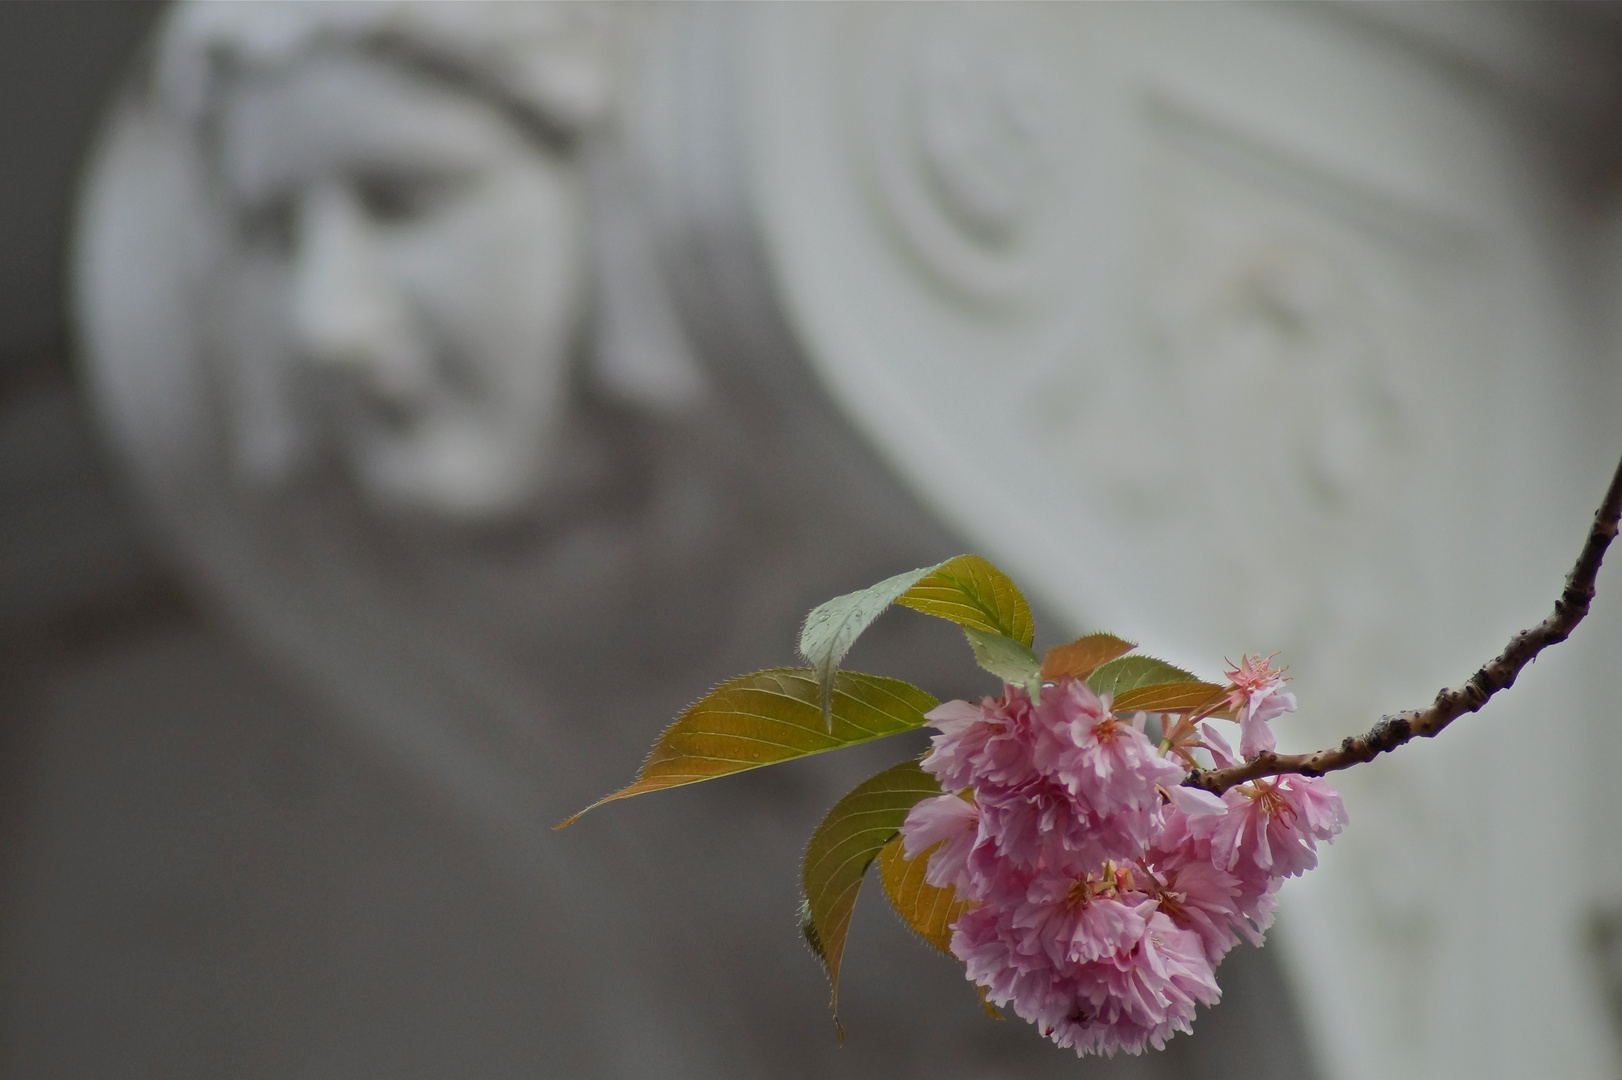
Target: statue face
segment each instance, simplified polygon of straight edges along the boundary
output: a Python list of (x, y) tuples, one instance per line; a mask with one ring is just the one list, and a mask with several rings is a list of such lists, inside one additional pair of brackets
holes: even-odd
[(254, 318), (229, 316), (222, 331), (238, 362), (277, 368), (295, 387), (303, 424), (313, 421), (339, 449), (363, 491), (384, 507), (468, 520), (489, 520), (519, 509), (545, 487), (554, 462), (586, 283), (584, 199), (575, 164), (529, 139), (492, 106), (460, 90), (356, 53), (318, 53), (272, 76), (249, 77), (234, 85), (222, 109), (217, 168), (238, 227), (239, 259), (234, 260), (236, 311), (255, 310)]

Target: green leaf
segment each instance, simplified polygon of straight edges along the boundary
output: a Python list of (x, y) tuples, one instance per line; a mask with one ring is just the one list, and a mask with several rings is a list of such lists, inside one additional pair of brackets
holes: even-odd
[(1073, 642), (1050, 649), (1043, 660), (1041, 674), (1046, 681), (1066, 676), (1084, 680), (1098, 667), (1132, 650), (1136, 644), (1107, 633), (1093, 633), (1079, 638)]
[(1098, 667), (1086, 680), (1089, 686), (1100, 695), (1107, 693), (1118, 696), (1125, 692), (1142, 687), (1174, 682), (1198, 682), (1192, 674), (1163, 661), (1148, 656), (1129, 656), (1113, 660)]
[(839, 664), (861, 633), (894, 602), (970, 627), (1008, 636), (1029, 646), (1035, 626), (1024, 597), (1006, 575), (980, 556), (962, 555), (933, 566), (898, 574), (870, 587), (837, 597), (812, 609), (802, 626), (798, 651), (811, 664), (824, 691), (824, 721), (830, 720), (827, 693)]
[(965, 626), (963, 631), (969, 642), (979, 666), (1010, 684), (1025, 686), (1033, 702), (1038, 701), (1041, 685), (1040, 660), (1028, 646), (1000, 634), (990, 633), (975, 627)]
[(823, 693), (823, 713), (825, 722), (830, 719), (828, 693), (840, 662), (863, 631), (881, 614), (910, 588), (944, 564), (939, 564), (896, 575), (867, 588), (836, 597), (819, 605), (809, 613), (802, 627), (798, 647), (800, 654), (813, 666)]
[(963, 555), (942, 563), (897, 599), (902, 605), (955, 622), (961, 626), (1001, 635), (1015, 640), (1028, 647), (1034, 638), (1034, 622), (1026, 599), (1011, 579), (984, 558), (976, 555)]
[[(953, 887), (937, 888), (925, 880), (928, 859), (939, 844), (923, 852), (915, 859), (907, 859), (901, 838), (897, 835), (879, 853), (880, 878), (888, 899), (903, 921), (927, 943), (949, 956), (952, 928), (960, 915), (971, 905), (969, 901), (959, 900)], [(1001, 1015), (988, 1001), (983, 987), (977, 986), (981, 1006), (992, 1017), (1002, 1019)]]
[(1195, 712), (1217, 703), (1225, 694), (1225, 688), (1216, 684), (1197, 682), (1168, 682), (1144, 686), (1118, 693), (1114, 699), (1112, 707), (1116, 712), (1134, 712), (1141, 711), (1153, 713), (1176, 712)]
[(925, 713), (939, 704), (933, 696), (901, 680), (854, 672), (839, 672), (833, 682), (831, 725), (825, 727), (819, 706), (819, 687), (812, 670), (800, 668), (769, 669), (727, 681), (687, 709), (663, 732), (633, 783), (609, 795), (555, 826), (563, 828), (597, 805), (645, 792), (685, 785), (880, 738), (922, 726)]
[(854, 906), (866, 872), (878, 853), (897, 835), (908, 812), (918, 801), (942, 793), (936, 781), (911, 760), (881, 772), (858, 786), (838, 802), (813, 833), (804, 859), (803, 882), (810, 927), (801, 926), (808, 939), (818, 943), (831, 985), (831, 1008), (838, 1025), (837, 1000), (839, 970)]

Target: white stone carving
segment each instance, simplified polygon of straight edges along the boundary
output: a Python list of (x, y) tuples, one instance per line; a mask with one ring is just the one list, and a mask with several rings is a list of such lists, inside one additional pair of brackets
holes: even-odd
[(1029, 303), (1040, 291), (1055, 245), (1048, 209), (1063, 178), (1053, 158), (1055, 142), (1050, 133), (1062, 102), (1046, 61), (1010, 24), (1019, 17), (992, 7), (951, 7), (932, 10), (924, 20), (894, 17), (879, 20), (872, 57), (860, 86), (862, 112), (868, 117), (869, 158), (882, 213), (927, 270), (971, 301), (994, 304)]
[[(1529, 205), (1558, 203), (1558, 180), (1539, 173), (1509, 114), (1484, 107), (1448, 75), (1448, 59), (1332, 16), (1294, 10), (1002, 7), (994, 11), (777, 9), (756, 18), (748, 63), (753, 189), (786, 309), (830, 391), (937, 510), (1080, 629), (1110, 628), (1187, 658), (1283, 648), (1304, 708), (1288, 747), (1324, 745), (1461, 677), (1546, 608), (1590, 512), (1570, 492), (1584, 444), (1561, 306), (1538, 287), (1550, 258), (1528, 223)], [(1560, 745), (1523, 727), (1549, 708), (1580, 709), (1581, 693), (1556, 679), (1460, 724), (1442, 739), (1341, 778), (1353, 824), (1316, 872), (1287, 890), (1281, 933), (1329, 1077), (1505, 1076), (1614, 1071), (1616, 1049), (1591, 998), (1580, 885), (1532, 897), (1503, 887), (1510, 868), (1579, 849), (1581, 812), (1573, 783), (1552, 792), (1529, 778), (1560, 767)], [(866, 84), (825, 80), (827, 70), (879, 72)], [(1559, 506), (1571, 524), (1558, 536), (1544, 526)], [(1028, 257), (1048, 236), (1061, 238), (1049, 258)]]
[(506, 4), (466, 10), (411, 4), (300, 7), (205, 5), (182, 8), (170, 25), (157, 75), (164, 100), (198, 132), (211, 209), (236, 238), (221, 251), (205, 305), (229, 417), (225, 430), (240, 477), (274, 486), (326, 448), (341, 456), (359, 489), (383, 509), (473, 522), (513, 518), (570, 483), (563, 429), (571, 375), (592, 307), (653, 314), (602, 322), (604, 382), (646, 404), (692, 404), (699, 392), (695, 370), (667, 316), (657, 346), (626, 339), (660, 314), (618, 212), (602, 214), (603, 230), (589, 228), (591, 195), (610, 186), (586, 181), (616, 168), (593, 134), (608, 122), (613, 104), (615, 26), (606, 8)]

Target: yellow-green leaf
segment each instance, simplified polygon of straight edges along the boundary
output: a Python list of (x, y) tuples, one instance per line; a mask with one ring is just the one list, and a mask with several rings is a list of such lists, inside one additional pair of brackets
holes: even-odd
[(883, 771), (858, 786), (838, 802), (813, 833), (804, 860), (803, 881), (808, 919), (802, 916), (802, 931), (824, 961), (831, 985), (831, 1008), (838, 1025), (837, 1000), (839, 970), (854, 906), (866, 872), (876, 856), (897, 835), (909, 810), (921, 799), (941, 794), (938, 783), (912, 760)]
[(1079, 638), (1073, 642), (1050, 649), (1043, 660), (1040, 674), (1044, 680), (1052, 680), (1066, 676), (1084, 680), (1098, 667), (1131, 651), (1137, 645), (1107, 633), (1093, 633)]
[[(881, 881), (888, 899), (905, 923), (929, 944), (949, 956), (952, 927), (970, 902), (958, 899), (952, 887), (940, 888), (930, 885), (925, 878), (928, 859), (938, 845), (920, 853), (916, 859), (907, 859), (901, 838), (897, 836), (884, 846), (878, 857)], [(1001, 1019), (1001, 1015), (990, 1003), (983, 988), (977, 985), (981, 1006), (992, 1017)]]
[(1119, 712), (1134, 712), (1141, 711), (1153, 713), (1176, 712), (1194, 712), (1215, 704), (1223, 697), (1225, 690), (1220, 685), (1197, 682), (1166, 682), (1131, 689), (1117, 694), (1113, 702), (1113, 709)]
[(660, 736), (635, 781), (559, 824), (560, 829), (601, 804), (650, 791), (689, 784), (876, 739), (922, 726), (925, 713), (939, 703), (933, 696), (901, 680), (854, 672), (838, 672), (833, 685), (831, 726), (825, 726), (820, 709), (818, 680), (809, 668), (769, 669), (729, 680), (684, 711)]
[(979, 555), (963, 555), (942, 563), (899, 596), (897, 602), (913, 609), (952, 621), (966, 628), (973, 628), (1007, 637), (1029, 647), (1034, 636), (1034, 623), (1026, 598), (1004, 573)]
[(1197, 681), (1194, 675), (1163, 661), (1148, 656), (1127, 656), (1106, 663), (1098, 667), (1086, 680), (1095, 693), (1119, 696), (1127, 691), (1163, 683)]
[(890, 902), (905, 923), (930, 945), (949, 956), (952, 926), (969, 904), (958, 899), (952, 887), (940, 888), (931, 885), (925, 880), (928, 858), (936, 848), (930, 848), (913, 860), (906, 857), (901, 837), (897, 836), (884, 846), (879, 855), (880, 878)]

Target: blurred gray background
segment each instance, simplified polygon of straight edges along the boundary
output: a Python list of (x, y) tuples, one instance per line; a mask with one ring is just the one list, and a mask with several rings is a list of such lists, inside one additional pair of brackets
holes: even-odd
[[(391, 782), (334, 755), (331, 771), (310, 775), (308, 745), (323, 738), (306, 707), (248, 657), (221, 625), (198, 611), (152, 552), (137, 510), (120, 486), (75, 385), (64, 268), (70, 216), (83, 159), (112, 92), (163, 8), (136, 0), (0, 4), (0, 394), (0, 872), (0, 1071), (9, 1076), (251, 1075), (245, 1061), (273, 1041), (265, 1026), (281, 965), (298, 962), (285, 950), (287, 897), (246, 889), (238, 875), (275, 874), (289, 888), (365, 889), (366, 866), (322, 864), (324, 802), (363, 799), (366, 787)], [(396, 823), (344, 819), (382, 833), (367, 841), (384, 859)], [(331, 1028), (350, 1022), (340, 1003), (309, 1003)], [(522, 963), (521, 957), (480, 957), (445, 941), (463, 964)], [(414, 883), (422, 920), (431, 919), (436, 882)], [(276, 874), (277, 863), (301, 866), (303, 874)], [(298, 1075), (272, 1063), (265, 1074)], [(257, 971), (250, 988), (237, 972)]]
[(0, 610), (9, 649), (25, 638), (41, 639), (43, 628), (125, 597), (133, 598), (156, 589), (158, 578), (140, 546), (129, 510), (112, 494), (106, 467), (73, 398), (65, 278), (68, 226), (82, 161), (111, 90), (162, 8), (153, 3), (24, 3), (0, 7), (0, 142), (5, 148), (0, 180), (0, 382), (4, 395), (4, 584)]
[[(422, 795), (397, 767), (338, 733), (325, 711), (265, 661), (173, 574), (85, 408), (74, 367), (64, 262), (78, 174), (109, 96), (163, 10), (158, 3), (0, 3), (0, 1077), (597, 1076), (586, 1066), (553, 1059), (545, 1032), (569, 1019), (536, 1020), (538, 1008), (567, 1009), (567, 988), (549, 986), (550, 956), (532, 933), (537, 900), (519, 878), (492, 874), (463, 817)], [(1311, 1069), (1277, 972), (1246, 954), (1222, 968), (1223, 988), (1242, 1012), (1147, 1066), (1143, 1062), (1081, 1063), (1036, 1044), (1046, 1075), (1215, 1077), (1242, 1063), (1250, 1076), (1303, 1076)], [(1576, 116), (1554, 139), (1582, 196), (1602, 205), (1616, 190), (1615, 109)], [(813, 1005), (802, 1026), (757, 1033), (764, 1051), (823, 1038), (819, 974), (806, 956), (793, 991)], [(857, 1038), (845, 1059), (859, 1075), (921, 1076), (919, 1062)], [(849, 547), (870, 544), (874, 575), (923, 558), (878, 527), (839, 538)], [(929, 629), (872, 644), (905, 674), (923, 650), (951, 641)], [(788, 810), (758, 826), (765, 839), (815, 816), (817, 794), (790, 793)], [(1035, 1036), (1015, 1021), (987, 1043), (1031, 1061)], [(1622, 36), (1622, 23), (1585, 5), (1574, 25)], [(916, 985), (953, 978), (950, 967), (918, 952)], [(848, 565), (800, 583), (812, 600), (853, 572)], [(916, 525), (923, 555), (954, 551), (952, 537)], [(746, 782), (708, 813), (755, 805), (761, 789)], [(967, 1075), (1006, 1076), (989, 1050), (987, 1059), (955, 1062)], [(826, 1055), (783, 1063), (784, 1075), (814, 1075)], [(626, 821), (659, 827), (660, 806), (628, 809)], [(651, 698), (678, 703), (691, 690), (663, 686)], [(920, 516), (909, 504), (897, 512), (910, 529)], [(804, 610), (798, 596), (773, 600), (787, 610)], [(883, 1027), (877, 1012), (852, 1029)], [(757, 647), (771, 663), (776, 641)]]

